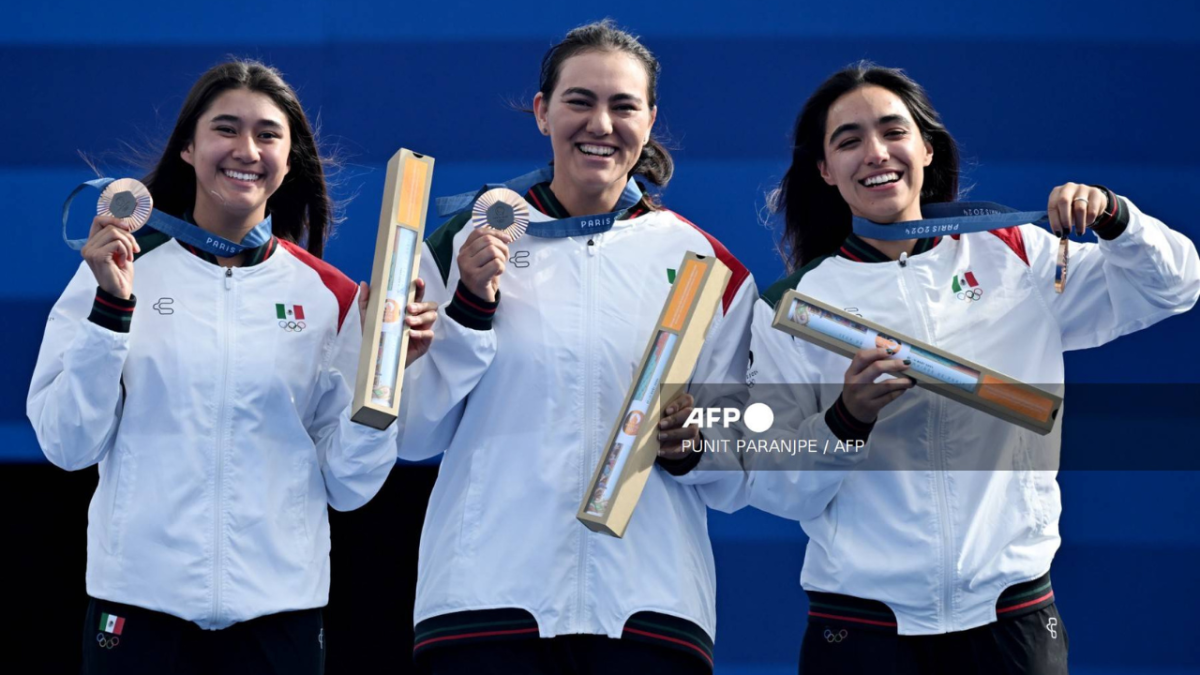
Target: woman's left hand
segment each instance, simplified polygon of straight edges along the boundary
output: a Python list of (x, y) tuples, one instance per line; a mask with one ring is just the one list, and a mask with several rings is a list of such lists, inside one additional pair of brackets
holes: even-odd
[[(680, 460), (699, 449), (700, 434), (699, 426), (683, 427), (684, 423), (693, 411), (694, 398), (686, 392), (680, 392), (668, 403), (659, 424), (658, 439), (660, 446), (658, 456), (670, 460)], [(687, 447), (682, 446), (685, 440), (690, 441)]]
[[(409, 334), (405, 364), (406, 368), (427, 352), (432, 344), (434, 334), (432, 327), (436, 321), (438, 304), (430, 302), (422, 302), (424, 296), (425, 286), (423, 279), (417, 278), (415, 282), (416, 288), (414, 303), (407, 306), (405, 320), (409, 328)], [(358, 298), (361, 326), (365, 331), (365, 318), (370, 296), (370, 288), (366, 282), (360, 282)]]
[(409, 327), (409, 332), (405, 367), (407, 368), (428, 351), (434, 338), (433, 326), (437, 319), (438, 307), (437, 303), (429, 302), (422, 302), (424, 296), (425, 282), (418, 277), (415, 281), (416, 289), (414, 302), (406, 307), (406, 321)]
[(1086, 184), (1067, 183), (1053, 189), (1049, 197), (1047, 209), (1051, 228), (1056, 235), (1062, 236), (1071, 229), (1081, 235), (1103, 213), (1107, 211), (1109, 206), (1106, 191)]

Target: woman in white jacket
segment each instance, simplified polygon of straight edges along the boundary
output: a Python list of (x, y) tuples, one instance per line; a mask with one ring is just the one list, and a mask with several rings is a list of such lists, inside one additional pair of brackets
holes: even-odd
[[(28, 399), (28, 414), (48, 460), (71, 471), (99, 464), (100, 481), (89, 510), (87, 585), (90, 600), (83, 635), (84, 673), (321, 673), (325, 657), (321, 609), (328, 600), (330, 546), (327, 505), (343, 511), (362, 506), (379, 490), (395, 461), (396, 427), (383, 431), (352, 423), (348, 416), (361, 339), (360, 306), (367, 294), (321, 258), (331, 216), (323, 169), (310, 126), (294, 92), (275, 70), (251, 60), (214, 66), (194, 84), (156, 168), (145, 180), (157, 210), (192, 222), (204, 235), (238, 243), (255, 231), (263, 243), (236, 254), (218, 246), (205, 250), (143, 227), (136, 236), (116, 217), (95, 217), (78, 271), (51, 312)], [(430, 345), (435, 306), (420, 302), (408, 308), (413, 337), (407, 358), (410, 363)]]
[(1200, 271), (1194, 244), (1104, 187), (1070, 183), (1052, 189), (1047, 207), (1051, 230), (1094, 231), (1099, 243), (1070, 243), (1068, 283), (1057, 293), (1055, 279), (1060, 237), (1032, 224), (954, 236), (913, 239), (869, 235), (861, 223), (882, 225), (921, 220), (932, 204), (957, 200), (958, 150), (921, 87), (899, 71), (862, 63), (835, 74), (810, 97), (796, 123), (793, 161), (779, 192), (794, 273), (767, 291), (754, 309), (752, 348), (756, 372), (751, 396), (770, 405), (777, 415), (768, 440), (805, 439), (858, 450), (833, 454), (746, 455), (750, 504), (801, 523), (809, 539), (801, 580), (811, 608), (799, 668), (805, 673), (1066, 673), (1066, 634), (1054, 603), (1049, 571), (1059, 540), (1060, 499), (1055, 477), (1061, 425), (1044, 437), (924, 390), (909, 391), (908, 362), (885, 349), (863, 349), (850, 360), (770, 328), (776, 305), (790, 288), (1023, 381), (1044, 386), (1063, 383), (1063, 351), (1093, 347), (1189, 309), (1200, 292)]
[(693, 401), (688, 394), (666, 404), (661, 440), (668, 457), (660, 457), (622, 540), (590, 531), (575, 516), (671, 286), (671, 275), (687, 250), (720, 258), (733, 273), (692, 381), (735, 384), (745, 378), (750, 310), (756, 294), (750, 274), (713, 237), (641, 195), (636, 179), (664, 186), (673, 171), (670, 157), (652, 138), (658, 61), (636, 39), (605, 22), (577, 28), (546, 54), (533, 107), (539, 129), (550, 138), (554, 165), (537, 176), (509, 182), (537, 216), (526, 235), (515, 243), (494, 230), (467, 228), (469, 212), (460, 213), (429, 238), (422, 264), (431, 299), (444, 302), (442, 330), (428, 357), (407, 373), (408, 415), (400, 455), (411, 460), (445, 453), (429, 504), (421, 542), (415, 615), (415, 653), (418, 663), (436, 673), (685, 672), (709, 672), (715, 621), (715, 577), (704, 506), (740, 490), (741, 472), (692, 471), (696, 458), (679, 451), (682, 440), (696, 437), (695, 428), (681, 428)]

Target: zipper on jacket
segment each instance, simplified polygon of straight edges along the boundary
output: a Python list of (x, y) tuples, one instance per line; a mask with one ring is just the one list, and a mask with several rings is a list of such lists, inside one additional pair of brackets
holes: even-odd
[[(585, 261), (584, 288), (585, 305), (584, 310), (584, 424), (583, 449), (579, 474), (579, 500), (585, 495), (595, 462), (592, 457), (592, 449), (595, 442), (594, 431), (594, 416), (597, 403), (594, 399), (595, 379), (593, 364), (596, 357), (595, 352), (593, 323), (595, 312), (597, 249), (594, 237), (589, 239), (587, 247), (588, 254)], [(573, 629), (578, 632), (584, 628), (582, 622), (586, 611), (587, 583), (587, 564), (590, 546), (590, 532), (585, 528), (577, 528), (580, 532), (580, 545), (577, 554), (577, 582)]]
[[(939, 628), (948, 631), (953, 630), (952, 611), (953, 596), (954, 544), (951, 530), (949, 502), (944, 451), (935, 424), (930, 424), (930, 454), (932, 459), (936, 491), (935, 497), (940, 531), (942, 559), (941, 563), (942, 573), (940, 581), (942, 592), (942, 614), (939, 618)], [(905, 306), (914, 307), (922, 324), (925, 324), (925, 341), (931, 341), (933, 336), (925, 317), (921, 314), (920, 303), (912, 303), (909, 298), (905, 284), (907, 261), (907, 255), (902, 251), (899, 259), (900, 269), (900, 286)], [(931, 401), (931, 414), (935, 420), (940, 417), (943, 401), (941, 397), (934, 397)]]
[(221, 562), (223, 555), (223, 541), (221, 529), (223, 482), (223, 462), (225, 451), (225, 426), (226, 404), (229, 375), (230, 327), (234, 324), (230, 319), (233, 285), (232, 281), (233, 271), (231, 267), (225, 269), (223, 280), (225, 292), (221, 294), (221, 322), (218, 328), (221, 332), (222, 352), (222, 368), (221, 385), (216, 426), (216, 474), (214, 490), (213, 516), (214, 536), (212, 624), (219, 622), (221, 603)]

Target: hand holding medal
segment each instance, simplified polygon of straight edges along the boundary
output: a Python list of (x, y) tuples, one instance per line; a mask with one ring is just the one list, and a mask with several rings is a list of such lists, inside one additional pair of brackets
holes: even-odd
[(952, 235), (956, 236), (1028, 224), (1043, 225), (1048, 223), (1054, 234), (1060, 238), (1056, 259), (1055, 290), (1061, 294), (1066, 286), (1069, 255), (1069, 235), (1072, 229), (1081, 235), (1085, 230), (1105, 227), (1114, 219), (1115, 197), (1106, 188), (1072, 183), (1067, 183), (1051, 191), (1047, 212), (1021, 211), (991, 202), (935, 202), (922, 205), (923, 219), (888, 223), (876, 223), (857, 216), (852, 217), (852, 231), (861, 238), (894, 241)]
[(1048, 200), (1047, 212), (1052, 231), (1061, 238), (1056, 256), (1055, 289), (1058, 293), (1062, 293), (1067, 283), (1069, 259), (1069, 236), (1073, 229), (1079, 236), (1095, 224), (1110, 208), (1108, 194), (1103, 189), (1083, 184), (1067, 183), (1053, 189)]
[(529, 222), (529, 210), (523, 199), (513, 191), (503, 188), (497, 188), (486, 192), (477, 199), (472, 210), (471, 222), (474, 228), (458, 252), (458, 263), (462, 282), (472, 294), (489, 302), (494, 302), (499, 289), (499, 279), (505, 269), (509, 254), (508, 245), (524, 234)]
[(153, 200), (147, 188), (138, 181), (131, 179), (121, 179), (111, 183), (104, 189), (97, 203), (97, 215), (93, 221), (87, 241), (81, 250), (83, 257), (96, 278), (98, 284), (105, 292), (127, 300), (132, 295), (133, 271), (133, 260), (141, 248), (132, 233), (146, 223), (152, 211)]
[(517, 192), (504, 188), (495, 188), (483, 193), (476, 201), (472, 210), (471, 222), (476, 229), (486, 226), (508, 235), (509, 243), (513, 243), (524, 234), (530, 221), (529, 207)]
[(97, 204), (97, 216), (116, 218), (131, 234), (147, 223), (153, 208), (153, 199), (148, 189), (136, 179), (125, 178), (113, 181), (102, 192)]

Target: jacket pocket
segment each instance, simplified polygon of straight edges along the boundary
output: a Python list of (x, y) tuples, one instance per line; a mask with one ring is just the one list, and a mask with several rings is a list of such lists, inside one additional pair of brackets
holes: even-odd
[(463, 510), (460, 534), (458, 556), (460, 560), (469, 559), (474, 555), (476, 540), (484, 519), (483, 506), (483, 493), (487, 487), (487, 471), (484, 465), (488, 456), (494, 454), (481, 447), (474, 447), (470, 449), (467, 480), (463, 502)]
[(1050, 522), (1050, 515), (1043, 488), (1038, 484), (1043, 480), (1044, 472), (1037, 471), (1039, 460), (1036, 453), (1042, 450), (1040, 444), (1030, 438), (1031, 432), (1021, 430), (1018, 434), (1018, 443), (1017, 454), (1019, 466), (1015, 467), (1019, 472), (1018, 477), (1022, 498), (1022, 503), (1030, 526), (1036, 534), (1042, 534), (1048, 529)]
[(295, 453), (293, 460), (293, 475), (288, 508), (301, 551), (307, 551), (311, 541), (311, 528), (309, 527), (307, 506), (310, 498), (311, 485), (313, 481), (312, 471), (314, 462), (309, 462), (306, 451), (302, 450)]
[(106, 551), (114, 558), (120, 558), (124, 531), (135, 468), (135, 459), (128, 450), (118, 445), (110, 451), (98, 494), (100, 510), (100, 527), (103, 532), (101, 540)]
[(802, 527), (809, 539), (817, 541), (827, 551), (831, 558), (836, 559), (835, 554), (841, 505), (842, 500), (839, 495), (835, 494), (831, 501), (827, 504), (824, 510), (815, 517), (802, 523)]

